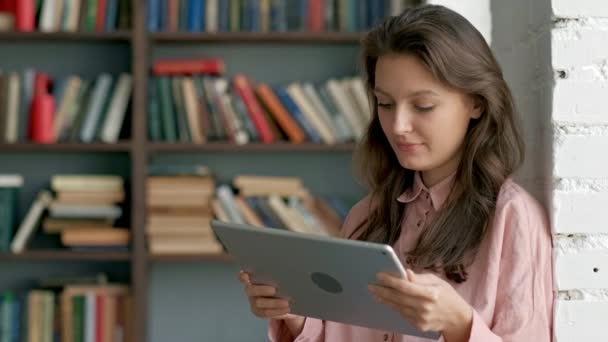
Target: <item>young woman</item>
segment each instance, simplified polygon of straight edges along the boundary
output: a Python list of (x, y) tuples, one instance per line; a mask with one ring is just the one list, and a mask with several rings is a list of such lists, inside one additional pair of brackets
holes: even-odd
[[(438, 6), (420, 6), (390, 18), (367, 34), (361, 45), (368, 89), (373, 96), (373, 117), (359, 151), (359, 165), (363, 178), (370, 190), (369, 195), (353, 207), (343, 225), (342, 235), (348, 238), (386, 243), (393, 246), (407, 270), (408, 280), (378, 273), (377, 285), (370, 285), (369, 291), (378, 301), (399, 312), (404, 319), (424, 331), (439, 331), (446, 342), (550, 341), (552, 336), (552, 242), (547, 218), (541, 206), (510, 178), (523, 161), (523, 144), (512, 97), (498, 64), (482, 36), (466, 19), (451, 10)], [(251, 284), (248, 274), (240, 273), (240, 279), (245, 285), (253, 313), (260, 317), (269, 318), (269, 336), (272, 341), (428, 341), (424, 339), (290, 314), (289, 302), (275, 297), (276, 290), (270, 286)]]

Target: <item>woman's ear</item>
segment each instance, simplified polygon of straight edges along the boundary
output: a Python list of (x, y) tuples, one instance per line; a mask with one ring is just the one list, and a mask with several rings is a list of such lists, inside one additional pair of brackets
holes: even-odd
[(474, 97), (472, 100), (471, 118), (474, 119), (479, 119), (484, 111), (484, 107), (482, 102), (478, 97)]

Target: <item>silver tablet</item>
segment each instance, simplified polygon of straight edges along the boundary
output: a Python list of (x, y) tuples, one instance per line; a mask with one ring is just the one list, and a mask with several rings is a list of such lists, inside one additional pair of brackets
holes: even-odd
[(290, 299), (292, 313), (303, 316), (316, 318), (375, 329), (428, 338), (440, 338), (437, 332), (420, 332), (396, 312), (385, 306), (376, 302), (368, 289), (368, 284), (376, 283), (376, 273), (386, 272), (406, 277), (405, 272), (393, 249), (388, 245), (345, 239), (304, 234), (273, 228), (260, 228), (247, 225), (227, 223), (213, 220), (211, 225), (217, 236), (229, 253), (243, 269), (251, 274), (253, 283), (271, 285), (277, 288), (279, 297)]

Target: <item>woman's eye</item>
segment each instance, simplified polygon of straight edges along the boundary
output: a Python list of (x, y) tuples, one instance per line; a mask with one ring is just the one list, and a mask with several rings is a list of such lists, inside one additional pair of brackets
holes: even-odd
[(415, 106), (415, 109), (419, 112), (429, 112), (433, 110), (434, 108), (434, 106)]
[(378, 107), (385, 108), (389, 108), (393, 105), (389, 103), (381, 103), (379, 102), (377, 103)]

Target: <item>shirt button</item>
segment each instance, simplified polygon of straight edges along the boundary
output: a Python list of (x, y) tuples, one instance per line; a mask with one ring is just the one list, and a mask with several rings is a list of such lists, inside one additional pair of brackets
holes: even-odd
[(388, 341), (389, 335), (388, 334), (384, 334), (383, 339), (383, 341)]

